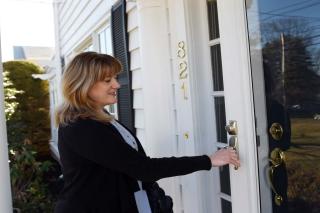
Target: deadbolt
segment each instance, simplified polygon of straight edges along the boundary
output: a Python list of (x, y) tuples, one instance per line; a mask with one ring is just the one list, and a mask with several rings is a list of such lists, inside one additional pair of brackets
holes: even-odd
[(269, 133), (270, 133), (273, 139), (278, 141), (281, 140), (281, 139), (283, 135), (283, 129), (281, 125), (282, 124), (277, 123), (273, 123), (269, 129)]
[(238, 133), (237, 122), (233, 120), (231, 120), (230, 122), (229, 120), (229, 125), (226, 126), (225, 129), (228, 133), (230, 135), (237, 135)]

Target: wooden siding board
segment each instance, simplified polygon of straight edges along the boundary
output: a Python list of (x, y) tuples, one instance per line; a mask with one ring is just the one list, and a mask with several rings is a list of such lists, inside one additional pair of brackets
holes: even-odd
[(135, 128), (145, 129), (143, 128), (145, 128), (144, 111), (143, 109), (136, 109), (135, 112)]
[(128, 24), (127, 28), (128, 33), (129, 32), (131, 31), (138, 26), (138, 20), (137, 9), (136, 7), (133, 9), (128, 13), (127, 14), (127, 19), (128, 21), (127, 26)]
[(90, 36), (92, 32), (96, 29), (98, 23), (103, 19), (107, 20), (110, 15), (110, 10), (102, 7), (97, 7), (90, 17), (89, 17), (81, 23), (77, 23), (77, 28), (69, 38), (64, 38), (64, 42), (62, 43), (61, 41), (61, 45), (63, 54), (67, 54), (70, 51), (75, 48), (75, 45), (77, 45), (81, 42), (86, 38)]
[(66, 15), (67, 11), (69, 11), (70, 7), (71, 7), (72, 3), (76, 2), (76, 0), (69, 0), (65, 1), (62, 1), (59, 6), (59, 20)]
[(134, 91), (138, 89), (142, 89), (142, 78), (143, 73), (141, 69), (135, 69), (137, 70), (132, 71), (132, 88)]
[(127, 0), (126, 3), (127, 4), (126, 7), (126, 13), (128, 13), (133, 9), (137, 7), (137, 3), (135, 2), (129, 1)]
[(79, 28), (86, 26), (91, 26), (85, 23), (89, 19), (93, 19), (95, 14), (95, 10), (99, 11), (99, 8), (103, 8), (104, 10), (108, 9), (106, 8), (101, 7), (101, 3), (104, 1), (99, 1), (98, 5), (97, 3), (96, 5), (96, 1), (88, 1), (91, 3), (87, 4), (88, 3), (82, 3), (81, 12), (78, 13), (78, 16), (72, 16), (75, 18), (71, 20), (70, 21), (66, 28), (61, 29), (61, 37), (64, 38), (61, 44), (61, 45), (65, 45), (66, 42), (76, 33), (78, 33)]
[(134, 89), (133, 98), (133, 108), (136, 109), (143, 109), (143, 104), (144, 100), (143, 97), (143, 93), (142, 89), (136, 89), (135, 91)]
[(137, 27), (135, 28), (131, 31), (129, 33), (129, 51), (131, 51), (135, 49), (139, 48), (139, 31)]
[(130, 52), (130, 70), (134, 70), (141, 67), (141, 62), (140, 49), (136, 49)]
[[(62, 19), (61, 22), (60, 26), (61, 30), (61, 34), (63, 37), (74, 24), (80, 16), (88, 7), (87, 7), (90, 2), (91, 1), (81, 1), (77, 4), (75, 4), (67, 14), (67, 16)], [(95, 2), (94, 0), (93, 2)]]

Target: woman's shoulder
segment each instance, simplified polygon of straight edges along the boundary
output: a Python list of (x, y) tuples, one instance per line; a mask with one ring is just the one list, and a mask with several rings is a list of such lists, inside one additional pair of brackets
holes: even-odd
[(60, 131), (65, 132), (77, 132), (80, 134), (83, 132), (93, 132), (91, 131), (97, 132), (102, 129), (105, 130), (109, 128), (111, 124), (109, 123), (103, 123), (99, 121), (89, 118), (77, 118), (76, 120), (68, 123), (69, 124), (63, 125), (59, 125), (59, 133)]

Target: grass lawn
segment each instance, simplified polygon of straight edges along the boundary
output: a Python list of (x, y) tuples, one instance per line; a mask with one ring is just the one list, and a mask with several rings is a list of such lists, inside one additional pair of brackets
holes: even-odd
[(291, 148), (285, 151), (288, 177), (288, 196), (290, 204), (299, 203), (300, 206), (304, 206), (303, 208), (311, 213), (320, 213), (320, 120), (315, 120), (311, 118), (295, 118), (291, 120)]

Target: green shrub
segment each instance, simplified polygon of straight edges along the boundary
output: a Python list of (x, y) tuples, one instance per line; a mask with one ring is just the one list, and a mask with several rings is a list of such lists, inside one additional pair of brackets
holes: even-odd
[(35, 157), (36, 153), (30, 144), (26, 141), (25, 143), (16, 145), (13, 147), (9, 146), (10, 171), (12, 188), (13, 200), (13, 206), (20, 209), (24, 213), (36, 213), (53, 212), (53, 209), (52, 209), (54, 197), (49, 191), (48, 182), (45, 178), (45, 174), (49, 172), (52, 168), (52, 162), (46, 161), (41, 162), (37, 161)]
[(49, 97), (49, 87), (48, 82), (39, 79), (35, 79), (31, 76), (34, 74), (39, 74), (43, 73), (42, 68), (30, 62), (24, 61), (11, 61), (3, 63), (4, 71), (5, 101), (8, 137), (8, 142), (11, 144), (20, 144), (24, 139), (31, 141), (36, 150), (40, 156), (49, 156), (50, 154), (48, 143), (50, 139)]

